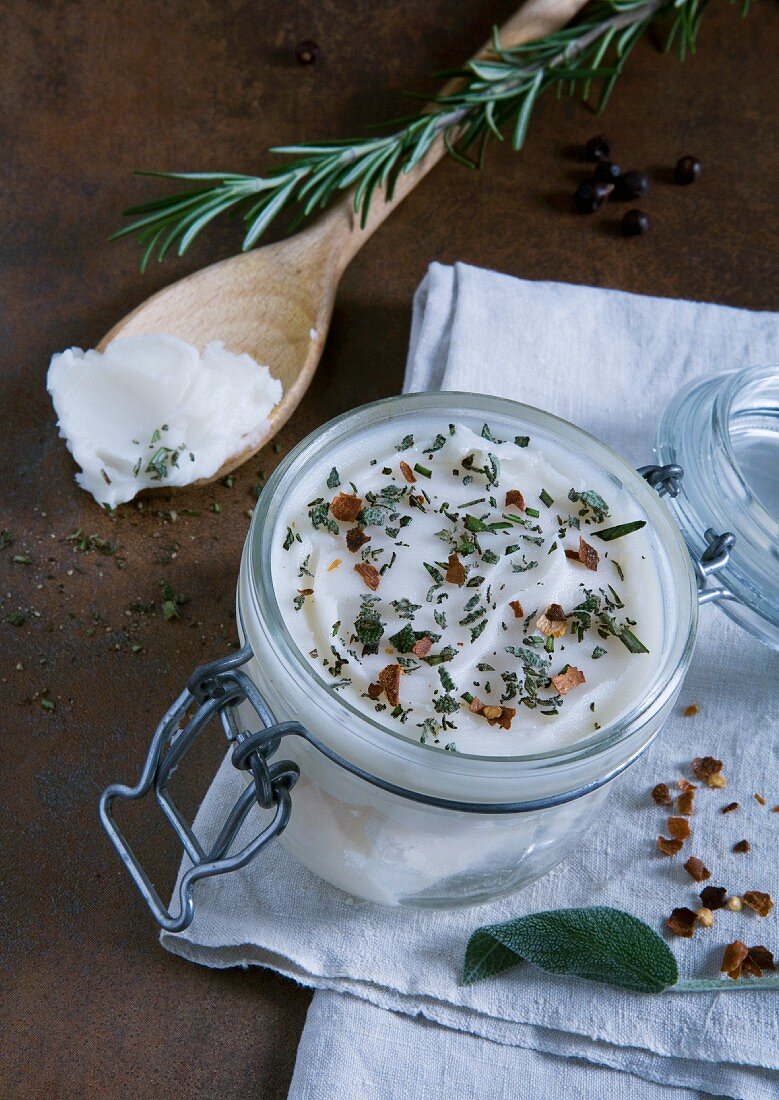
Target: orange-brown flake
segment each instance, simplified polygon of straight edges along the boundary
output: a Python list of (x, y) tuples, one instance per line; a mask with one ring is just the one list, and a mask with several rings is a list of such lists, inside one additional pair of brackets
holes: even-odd
[(410, 484), (416, 483), (417, 479), (412, 469), (408, 463), (404, 461), (400, 461), (400, 470), (406, 482)]
[(689, 704), (683, 711), (683, 717), (691, 717), (697, 715), (699, 712), (699, 708), (697, 704)]
[(667, 784), (663, 783), (659, 783), (651, 790), (651, 796), (654, 802), (660, 806), (668, 806), (672, 805), (672, 798)]
[(677, 854), (683, 848), (683, 841), (679, 839), (669, 839), (662, 836), (657, 837), (657, 849), (663, 854), (667, 856), (672, 856)]
[(516, 489), (507, 490), (505, 503), (506, 507), (510, 507), (515, 506), (524, 511), (526, 506), (523, 494), (520, 490)]
[(596, 549), (588, 543), (580, 535), (578, 550), (574, 550), (570, 548), (565, 548), (565, 553), (566, 557), (572, 560), (577, 560), (587, 568), (593, 571), (597, 571), (599, 560), (599, 555)]
[(366, 585), (370, 590), (375, 591), (378, 589), (381, 578), (379, 571), (371, 564), (366, 562), (355, 563), (354, 569), (363, 579)]
[(351, 522), (356, 520), (362, 507), (362, 499), (357, 496), (341, 492), (331, 501), (330, 508), (331, 513), (336, 520)]
[(750, 842), (746, 839), (742, 839), (734, 844), (732, 849), (734, 853), (746, 853), (750, 851), (751, 847)]
[(383, 692), (388, 704), (393, 707), (399, 705), (399, 687), (402, 670), (398, 664), (390, 664), (380, 671), (377, 683), (369, 685), (368, 692), (371, 699), (378, 699)]
[(719, 788), (726, 786), (727, 781), (724, 775), (722, 774), (723, 762), (711, 756), (695, 757), (692, 762), (692, 770), (695, 777), (712, 787)]
[(677, 809), (678, 813), (684, 816), (691, 816), (694, 812), (695, 787), (690, 788), (682, 791), (677, 798)]
[(686, 938), (692, 938), (697, 917), (695, 912), (687, 907), (677, 907), (672, 910), (671, 916), (667, 919), (666, 924), (670, 931), (675, 935)]
[(524, 616), (524, 611), (521, 602), (518, 600), (513, 600), (508, 603), (514, 614), (515, 618), (520, 619)]
[(561, 637), (566, 633), (567, 627), (567, 617), (561, 605), (554, 603), (549, 605), (536, 621), (535, 625), (538, 630), (546, 636)]
[[(756, 977), (761, 977), (764, 970), (769, 970), (774, 971), (776, 968), (774, 954), (763, 945), (750, 946), (747, 958), (750, 964), (750, 973)], [(742, 966), (742, 971), (746, 972), (746, 966)]]
[(460, 586), (464, 585), (466, 578), (466, 570), (457, 553), (455, 552), (449, 554), (445, 578), (446, 582)]
[(342, 559), (336, 557), (331, 563), (328, 567), (327, 571), (329, 572), (334, 570), (339, 567), (342, 563)]
[(371, 536), (366, 534), (363, 528), (356, 527), (351, 529), (347, 532), (346, 539), (347, 548), (353, 553), (357, 552), (362, 546), (370, 540)]
[(429, 654), (432, 647), (432, 641), (429, 636), (425, 635), (415, 642), (411, 651), (414, 655), (420, 658), (424, 658)]
[(727, 814), (735, 811), (740, 808), (740, 804), (734, 801), (722, 807), (721, 812), (723, 814)]
[(755, 792), (754, 799), (762, 806), (766, 806), (766, 799), (761, 795)]
[(725, 908), (727, 901), (727, 890), (723, 887), (707, 886), (698, 894), (704, 906), (713, 911), (720, 909)]
[(667, 822), (667, 828), (671, 837), (682, 840), (688, 839), (691, 835), (691, 830), (688, 818), (671, 816)]
[(564, 695), (577, 686), (585, 682), (585, 677), (582, 671), (573, 666), (569, 666), (563, 671), (550, 679), (558, 693)]
[(485, 705), (475, 696), (469, 705), (469, 711), (481, 715), (486, 718), (490, 725), (498, 725), (505, 730), (510, 729), (512, 721), (516, 715), (516, 708), (507, 707), (495, 705)]
[(737, 940), (726, 946), (720, 966), (720, 971), (727, 974), (731, 979), (737, 980), (741, 977), (742, 965), (749, 952), (748, 946), (741, 941)]
[(772, 909), (774, 904), (769, 894), (761, 891), (749, 890), (742, 895), (742, 899), (744, 903), (761, 917), (766, 917)]
[(711, 873), (702, 861), (698, 857), (690, 856), (684, 864), (685, 869), (695, 882), (701, 882), (711, 878)]
[(677, 784), (678, 788), (683, 792), (697, 789), (697, 785), (692, 783), (684, 777), (678, 778)]

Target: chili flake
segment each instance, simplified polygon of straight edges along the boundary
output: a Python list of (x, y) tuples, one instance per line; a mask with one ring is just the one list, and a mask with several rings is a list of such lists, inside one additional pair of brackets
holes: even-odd
[(369, 685), (368, 692), (370, 698), (376, 700), (383, 692), (389, 705), (395, 708), (399, 703), (399, 687), (402, 670), (398, 664), (390, 664), (380, 671), (377, 683)]
[(682, 817), (673, 817), (668, 817), (667, 826), (668, 831), (672, 837), (682, 840), (688, 839), (692, 834), (688, 818)]
[(727, 899), (727, 890), (722, 887), (707, 886), (698, 894), (704, 906), (713, 911), (726, 907)]
[(702, 861), (697, 857), (691, 855), (684, 864), (684, 868), (693, 879), (697, 882), (705, 881), (711, 877), (711, 873)]
[(692, 938), (697, 917), (696, 912), (686, 907), (677, 907), (672, 910), (671, 916), (667, 919), (666, 924), (670, 931), (675, 935), (686, 938)]
[(745, 892), (741, 897), (744, 903), (761, 917), (766, 917), (772, 909), (774, 904), (769, 894), (764, 892), (753, 890)]
[(524, 497), (521, 491), (517, 489), (512, 489), (507, 491), (505, 501), (505, 507), (517, 506), (521, 510), (525, 510), (526, 507)]
[(537, 629), (546, 636), (561, 637), (566, 633), (567, 627), (567, 617), (561, 605), (554, 603), (549, 605), (541, 615), (537, 619), (535, 624)]
[(683, 848), (683, 841), (679, 839), (669, 839), (662, 836), (657, 837), (657, 847), (661, 853), (667, 856), (672, 856), (677, 854)]
[(366, 543), (371, 540), (371, 536), (366, 534), (363, 528), (355, 527), (348, 531), (346, 537), (346, 544), (350, 552), (355, 553)]
[(559, 694), (564, 695), (577, 686), (585, 682), (585, 677), (582, 671), (572, 666), (568, 666), (556, 676), (551, 677), (551, 682)]
[(668, 806), (672, 805), (672, 798), (667, 784), (663, 783), (659, 783), (651, 790), (651, 796), (654, 802), (660, 806)]
[(457, 553), (454, 552), (449, 554), (448, 563), (445, 574), (445, 580), (449, 583), (462, 587), (466, 580), (466, 570)]
[(341, 492), (334, 498), (330, 504), (330, 511), (334, 518), (341, 521), (352, 522), (356, 520), (362, 508), (363, 502), (361, 498), (354, 495)]
[(515, 618), (520, 619), (524, 617), (524, 610), (522, 605), (519, 600), (513, 600), (508, 603), (514, 614)]
[(402, 474), (406, 482), (410, 484), (416, 483), (417, 479), (409, 464), (402, 460), (399, 465)]
[(734, 844), (732, 849), (734, 853), (746, 853), (750, 851), (751, 847), (750, 843), (747, 839), (743, 839)]
[(596, 549), (585, 541), (580, 535), (578, 550), (567, 548), (565, 550), (565, 556), (569, 559), (578, 561), (591, 571), (597, 571), (599, 560), (599, 555)]
[(381, 578), (379, 571), (372, 565), (366, 562), (355, 563), (354, 569), (363, 579), (367, 587), (373, 591), (377, 590), (379, 586)]

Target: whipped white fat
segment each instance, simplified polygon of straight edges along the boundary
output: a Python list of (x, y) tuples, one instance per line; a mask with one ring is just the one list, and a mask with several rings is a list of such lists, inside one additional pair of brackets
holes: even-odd
[(297, 482), (278, 516), (272, 553), (273, 584), (282, 614), (301, 653), (340, 697), (393, 731), (449, 751), (505, 756), (544, 751), (588, 737), (641, 702), (657, 670), (662, 646), (662, 596), (651, 531), (636, 500), (604, 473), (548, 438), (496, 438), (486, 424), (481, 435), (461, 424), (440, 424), (427, 416), (386, 423), (365, 433)]
[(103, 352), (72, 348), (52, 357), (46, 383), (58, 417), (58, 428), (80, 469), (75, 481), (103, 505), (115, 506), (132, 499), (141, 489), (163, 486), (182, 486), (214, 475), (235, 456), (259, 446), (268, 431), (268, 415), (282, 398), (282, 384), (248, 354), (234, 354), (217, 341), (209, 343), (201, 354), (194, 345), (168, 334), (148, 334), (113, 340)]

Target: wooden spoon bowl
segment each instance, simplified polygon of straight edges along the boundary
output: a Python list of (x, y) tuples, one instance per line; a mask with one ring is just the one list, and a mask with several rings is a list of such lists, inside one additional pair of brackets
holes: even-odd
[[(283, 399), (270, 415), (268, 432), (259, 443), (234, 455), (213, 477), (194, 484), (202, 484), (220, 478), (255, 454), (282, 427), (300, 402), (313, 377), (326, 339), (339, 280), (348, 263), (373, 232), (446, 152), (440, 136), (425, 156), (410, 172), (399, 176), (391, 202), (376, 190), (365, 226), (360, 225), (353, 208), (351, 191), (310, 226), (293, 237), (211, 265), (156, 293), (115, 325), (99, 344), (99, 351), (116, 338), (163, 332), (182, 338), (202, 350), (211, 340), (221, 340), (230, 352), (250, 354), (258, 363), (266, 364), (283, 385)], [(534, 40), (563, 26), (586, 4), (586, 0), (529, 0), (501, 30), (501, 42), (506, 46)], [(489, 53), (490, 43), (477, 56)]]

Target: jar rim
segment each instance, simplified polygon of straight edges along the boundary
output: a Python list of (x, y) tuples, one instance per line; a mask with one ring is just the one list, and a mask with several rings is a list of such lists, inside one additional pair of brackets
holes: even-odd
[[(272, 628), (274, 641), (284, 652), (284, 659), (301, 688), (317, 690), (317, 702), (334, 718), (357, 720), (354, 732), (361, 736), (370, 731), (372, 745), (446, 767), (465, 761), (485, 764), (550, 767), (586, 759), (611, 749), (653, 718), (679, 686), (691, 659), (697, 624), (697, 593), (686, 544), (670, 512), (643, 478), (621, 455), (580, 427), (547, 411), (507, 399), (462, 391), (435, 391), (394, 396), (351, 409), (314, 430), (295, 446), (275, 470), (259, 497), (247, 538), (242, 566), (249, 580), (248, 591), (259, 620)], [(446, 753), (437, 746), (419, 743), (379, 722), (332, 690), (298, 647), (287, 626), (273, 588), (270, 561), (270, 548), (285, 484), (299, 473), (301, 467), (334, 441), (407, 412), (439, 413), (451, 419), (458, 415), (458, 407), (513, 419), (519, 431), (526, 428), (553, 429), (558, 437), (581, 451), (589, 450), (607, 472), (617, 477), (650, 517), (666, 556), (667, 570), (681, 604), (679, 620), (685, 628), (676, 630), (645, 698), (590, 737), (547, 751), (506, 756), (462, 752)], [(251, 643), (251, 633), (242, 614), (242, 624)]]

